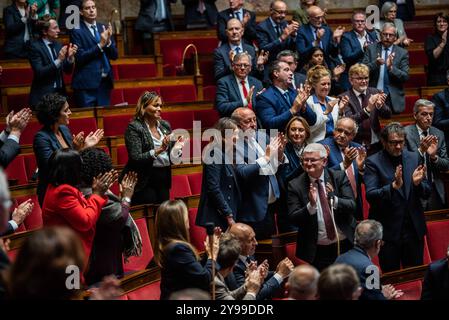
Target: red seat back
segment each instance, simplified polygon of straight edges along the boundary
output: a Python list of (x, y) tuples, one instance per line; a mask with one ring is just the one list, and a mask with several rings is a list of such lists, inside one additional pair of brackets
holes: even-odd
[(403, 296), (397, 299), (398, 300), (420, 300), (422, 288), (422, 281), (420, 280), (417, 280), (413, 281), (397, 284), (394, 285), (396, 289), (401, 290), (404, 292)]
[(6, 171), (7, 177), (10, 180), (17, 180), (18, 185), (23, 185), (28, 183), (28, 179), (27, 177), (25, 164), (24, 157), (23, 155), (18, 155), (8, 166), (5, 171)]
[(415, 103), (420, 97), (416, 95), (411, 95), (413, 96), (406, 96), (406, 105), (405, 109), (403, 113), (406, 114), (413, 114), (413, 108)]
[(76, 135), (77, 134), (82, 131), (84, 131), (85, 137), (91, 132), (95, 132), (96, 129), (97, 131), (97, 125), (96, 118), (94, 117), (90, 117), (88, 118), (78, 118), (70, 119), (69, 126), (71, 133)]
[(2, 74), (0, 78), (0, 84), (3, 86), (8, 86), (27, 85), (31, 85), (33, 77), (33, 71), (31, 67), (27, 68), (4, 68)]
[(125, 101), (129, 104), (137, 104), (137, 102), (140, 96), (146, 91), (154, 91), (158, 93), (160, 96), (160, 88), (158, 87), (140, 87), (136, 88), (123, 88), (124, 103)]
[(33, 176), (35, 173), (37, 168), (37, 164), (36, 159), (34, 154), (24, 154), (25, 167), (28, 180), (29, 181), (31, 181)]
[(216, 97), (216, 86), (214, 85), (211, 85), (203, 87), (203, 97), (205, 101), (214, 101)]
[(363, 212), (363, 219), (368, 219), (369, 213), (369, 207), (370, 209), (369, 203), (366, 198), (365, 184), (361, 184), (361, 194), (362, 198)]
[(126, 295), (128, 300), (159, 300), (160, 298), (160, 281), (156, 281), (154, 282), (149, 284), (130, 292)]
[(146, 63), (142, 63), (140, 64), (126, 64), (118, 65), (118, 78), (121, 79), (134, 79), (154, 77), (156, 76), (156, 65), (154, 64)]
[(424, 240), (423, 259), (423, 263), (426, 265), (431, 263), (432, 261), (430, 254), (429, 248), (428, 245), (428, 241), (426, 236), (424, 236)]
[(103, 119), (103, 123), (104, 135), (105, 137), (112, 136), (123, 136), (126, 130), (129, 123), (132, 119), (132, 115), (128, 114), (124, 114), (126, 115), (117, 115), (105, 116)]
[(192, 195), (198, 195), (201, 193), (202, 179), (202, 173), (192, 173), (194, 174), (189, 174), (187, 175), (189, 183), (190, 188), (192, 193)]
[(173, 175), (172, 178), (172, 186), (170, 190), (170, 199), (180, 198), (185, 197), (191, 196), (192, 194), (187, 176), (185, 175)]
[(303, 264), (307, 264), (308, 263), (297, 257), (296, 256), (296, 242), (294, 243), (288, 243), (285, 245), (286, 257), (288, 257), (292, 262), (295, 266)]
[(148, 231), (147, 223), (145, 218), (136, 219), (135, 222), (140, 232), (142, 240), (142, 255), (139, 257), (130, 257), (128, 262), (124, 264), (124, 269), (125, 273), (131, 271), (137, 271), (144, 270), (152, 259), (153, 259), (154, 255), (151, 242)]
[(205, 249), (204, 243), (206, 239), (207, 234), (205, 228), (198, 226), (195, 224), (197, 213), (198, 208), (190, 208), (189, 211), (189, 229), (190, 243), (200, 252), (204, 251)]
[(38, 202), (37, 195), (30, 195), (32, 196), (27, 196), (17, 197), (13, 209), (14, 209), (21, 203), (29, 199), (31, 199), (34, 204), (34, 206), (32, 212), (27, 216), (22, 225), (24, 226), (24, 230), (30, 230), (42, 228), (43, 224), (41, 207), (40, 207)]
[(28, 106), (29, 104), (29, 95), (28, 93), (26, 94), (12, 94), (7, 96), (7, 105), (8, 111), (15, 110), (13, 111), (18, 111), (23, 108)]
[(125, 102), (123, 95), (123, 89), (119, 89), (115, 88), (111, 90), (110, 100), (110, 104), (113, 105), (121, 104)]
[(428, 231), (427, 236), (428, 243), (430, 255), (432, 261), (438, 260), (446, 257), (446, 254), (449, 242), (449, 220), (445, 221), (432, 221), (427, 223), (427, 227)]
[(211, 109), (207, 110), (202, 110), (194, 111), (194, 120), (196, 121), (200, 121), (201, 123), (201, 128), (203, 129), (210, 128), (214, 127), (214, 126), (219, 119), (220, 117), (218, 113), (215, 109)]
[(128, 161), (128, 155), (126, 147), (126, 145), (119, 145), (117, 148), (117, 164), (120, 165), (125, 165)]
[(38, 131), (42, 128), (42, 125), (36, 120), (32, 121), (30, 121), (25, 129), (22, 133), (20, 139), (20, 144), (23, 145), (29, 145), (33, 144), (34, 137)]
[(166, 102), (191, 102), (197, 100), (197, 96), (196, 89), (195, 85), (192, 84), (190, 85), (165, 86), (161, 86), (160, 88), (162, 99)]
[(177, 129), (179, 128), (188, 130), (193, 128), (193, 123), (194, 119), (193, 115), (193, 111), (177, 111), (173, 112), (162, 112), (162, 118), (170, 123), (171, 127), (172, 130)]

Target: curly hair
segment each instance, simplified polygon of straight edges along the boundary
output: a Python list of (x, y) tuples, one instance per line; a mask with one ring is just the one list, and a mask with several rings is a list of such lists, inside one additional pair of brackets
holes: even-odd
[(58, 120), (60, 116), (61, 111), (64, 107), (67, 101), (66, 97), (63, 96), (57, 93), (50, 93), (52, 94), (47, 94), (43, 96), (39, 102), (36, 107), (38, 121), (45, 126), (50, 126), (55, 124)]
[(94, 178), (99, 175), (112, 170), (112, 161), (109, 155), (101, 148), (91, 147), (92, 148), (87, 148), (81, 151), (80, 154), (82, 160), (81, 175), (81, 180), (83, 185), (87, 186), (91, 186)]

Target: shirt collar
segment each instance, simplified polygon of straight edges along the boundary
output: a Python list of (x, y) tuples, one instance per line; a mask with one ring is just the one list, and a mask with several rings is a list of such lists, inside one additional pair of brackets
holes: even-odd
[(363, 35), (361, 35), (356, 31), (354, 30), (355, 35), (356, 33), (357, 38), (366, 38), (368, 34), (367, 33), (365, 29)]
[(239, 47), (240, 49), (240, 53), (243, 52), (242, 44), (242, 40), (239, 45), (235, 45), (231, 43), (230, 44), (231, 49), (234, 50), (235, 50), (236, 47)]
[[(234, 76), (238, 84), (240, 84), (242, 80), (240, 79), (234, 74)], [(247, 83), (248, 83), (249, 86), (248, 76), (246, 76), (245, 79), (242, 79)]]
[[(97, 28), (96, 22), (95, 20), (93, 24), (91, 24), (84, 20), (84, 22), (89, 29), (91, 29), (93, 25), (94, 26)], [(98, 32), (100, 32), (99, 30)]]
[[(320, 177), (319, 176), (320, 181), (324, 183), (324, 168), (323, 171)], [(314, 178), (309, 175), (309, 176), (310, 181), (314, 181), (317, 179), (315, 178)]]
[(288, 93), (289, 92), (287, 88), (287, 90), (283, 90), (283, 89), (277, 86), (275, 86), (280, 92), (283, 96), (286, 92)]
[[(313, 103), (316, 104), (321, 104), (318, 99), (315, 93), (312, 97), (313, 99)], [(330, 100), (327, 96), (325, 99), (326, 103), (327, 102)]]
[(270, 16), (269, 18), (273, 27), (276, 28), (278, 25)]
[[(416, 126), (416, 127), (418, 131), (419, 136), (421, 136), (424, 131), (424, 130), (421, 129), (417, 123)], [(431, 129), (428, 129), (427, 132), (429, 135), (429, 130)]]
[(366, 96), (366, 90), (361, 92), (358, 91), (353, 88), (352, 89), (353, 91), (357, 98), (358, 97), (362, 94), (365, 94)]
[(42, 38), (42, 39), (45, 44), (45, 45), (49, 46), (49, 44), (53, 43), (53, 42), (45, 38)]

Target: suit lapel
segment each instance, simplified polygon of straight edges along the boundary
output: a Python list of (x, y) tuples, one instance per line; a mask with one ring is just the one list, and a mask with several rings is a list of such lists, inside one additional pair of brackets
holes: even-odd
[(237, 97), (241, 97), (239, 98), (242, 99), (239, 88), (239, 83), (238, 85), (237, 80), (234, 75), (233, 77), (232, 75), (231, 84), (231, 85)]
[[(97, 42), (91, 31), (84, 21), (84, 19), (81, 24), (81, 28), (84, 28), (86, 33), (88, 34), (88, 38), (92, 40), (96, 45), (97, 43)], [(97, 22), (96, 24), (97, 30), (101, 38), (101, 32), (102, 28), (101, 25)], [(101, 27), (101, 29), (99, 28)]]
[(405, 149), (403, 152), (403, 159), (402, 163), (403, 167), (403, 182), (404, 188), (400, 188), (403, 189), (405, 190), (404, 198), (407, 199), (409, 194), (412, 181), (412, 174), (414, 169), (410, 165), (410, 160), (408, 154), (408, 153)]
[(225, 63), (227, 66), (231, 66), (231, 62), (229, 57), (229, 53), (231, 49), (230, 45), (227, 42), (225, 45), (221, 47), (223, 49), (221, 50), (225, 61)]
[(419, 148), (420, 140), (419, 134), (417, 129), (415, 124), (411, 125), (410, 132), (412, 136), (411, 138), (412, 142), (416, 148)]
[[(46, 44), (45, 43), (41, 38), (39, 41), (40, 47), (41, 45), (41, 50), (47, 58), (47, 63), (50, 64), (53, 62), (53, 58), (50, 53), (48, 49)], [(55, 50), (56, 52), (56, 47)]]

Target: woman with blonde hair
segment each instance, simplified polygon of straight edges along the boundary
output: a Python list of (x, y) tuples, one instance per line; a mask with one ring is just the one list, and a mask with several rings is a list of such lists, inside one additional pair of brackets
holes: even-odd
[(128, 153), (128, 162), (122, 172), (122, 178), (128, 171), (133, 171), (137, 173), (138, 177), (138, 181), (131, 201), (132, 205), (156, 203), (160, 203), (169, 199), (169, 191), (171, 187), (171, 161), (173, 157), (179, 157), (184, 143), (183, 138), (178, 139), (175, 144), (171, 139), (171, 129), (170, 124), (161, 118), (162, 98), (158, 93), (145, 91), (140, 97), (137, 104), (134, 119), (129, 125), (125, 133), (125, 142)]
[(209, 244), (209, 237), (206, 238), (206, 251), (208, 259), (204, 266), (200, 263), (198, 254), (195, 248), (190, 244), (188, 211), (184, 202), (180, 200), (164, 201), (160, 206), (157, 212), (155, 224), (156, 232), (155, 260), (161, 268), (161, 300), (166, 300), (173, 292), (188, 288), (196, 288), (209, 291), (209, 286), (213, 278), (212, 272), (213, 264), (215, 264), (218, 251), (219, 239), (221, 232), (221, 228), (215, 228), (212, 241), (213, 243), (212, 253)]

